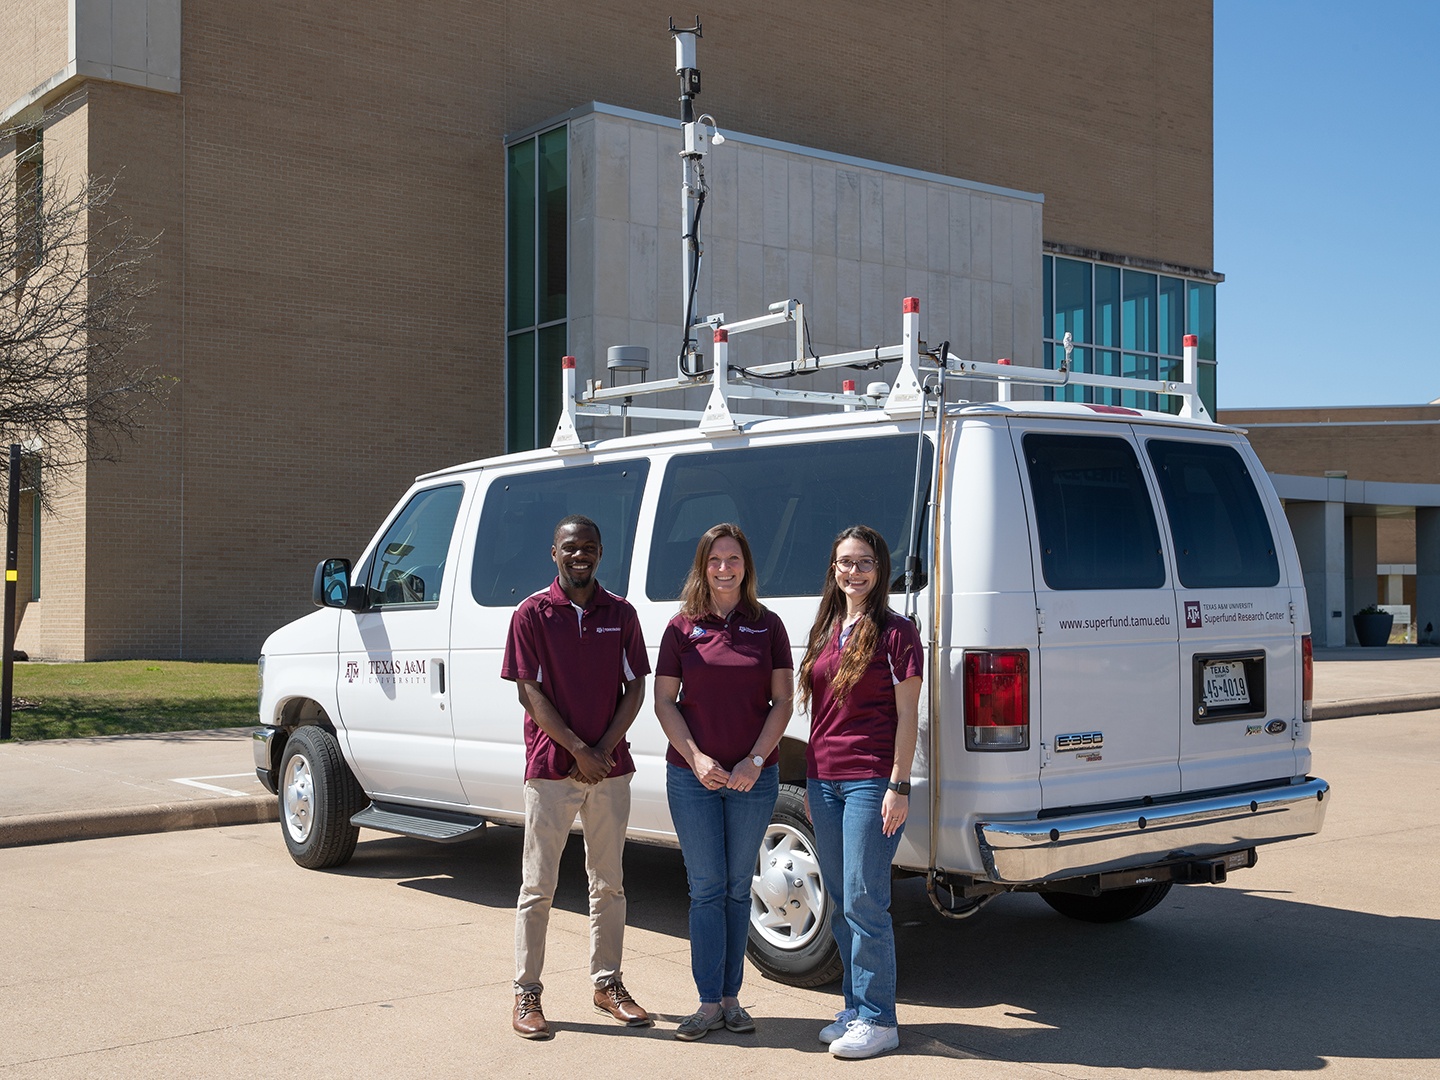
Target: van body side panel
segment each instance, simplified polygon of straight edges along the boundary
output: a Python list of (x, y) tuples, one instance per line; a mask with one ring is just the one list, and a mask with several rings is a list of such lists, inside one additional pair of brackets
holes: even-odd
[[(982, 869), (972, 822), (979, 816), (1034, 812), (1040, 800), (1040, 747), (1033, 731), (1028, 750), (977, 752), (966, 749), (963, 707), (964, 655), (968, 649), (1028, 649), (1031, 659), (1031, 717), (1035, 719), (1039, 643), (1030, 552), (1028, 512), (1017, 476), (1018, 467), (1006, 418), (957, 418), (947, 425), (943, 515), (938, 542), (942, 561), (937, 595), (935, 661), (942, 715), (936, 720), (938, 731), (922, 730), (920, 744), (926, 754), (927, 776), (940, 787), (936, 862), (941, 868), (975, 874)], [(911, 819), (898, 861), (906, 865), (928, 866), (929, 791), (923, 799), (911, 798)], [(936, 761), (927, 758), (932, 744), (937, 748)]]
[[(457, 768), (470, 806), (482, 814), (512, 821), (523, 820), (525, 763), (524, 716), (514, 683), (501, 679), (500, 673), (511, 617), (518, 602), (553, 581), (556, 571), (549, 555), (555, 524), (572, 513), (588, 516), (601, 528), (603, 553), (595, 577), (608, 590), (625, 597), (634, 556), (637, 518), (649, 468), (648, 461), (619, 453), (534, 462), (485, 470), (459, 556), (463, 584), (456, 590), (452, 637), (452, 665), (456, 688), (455, 727)], [(656, 722), (647, 702), (631, 733)]]
[(449, 673), (450, 614), (456, 581), (456, 553), (471, 491), (463, 488), (459, 503), (435, 520), (421, 512), (407, 531), (406, 515), (433, 492), (443, 497), (462, 486), (453, 481), (416, 488), (400, 505), (401, 510), (380, 533), (354, 572), (357, 579), (368, 574), (372, 591), (382, 594), (370, 610), (339, 612), (337, 704), (353, 771), (371, 797), (413, 804), (463, 807), (466, 799), (456, 771)]

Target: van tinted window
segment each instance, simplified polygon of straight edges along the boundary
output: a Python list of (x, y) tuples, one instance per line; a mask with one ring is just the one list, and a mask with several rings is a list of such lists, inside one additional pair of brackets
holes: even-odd
[(1023, 442), (1034, 502), (1043, 576), (1048, 587), (1057, 590), (1136, 589), (1162, 587), (1165, 583), (1165, 570), (1154, 512), (1135, 452), (1125, 439), (1107, 436), (1028, 434)]
[(1181, 584), (1187, 588), (1268, 587), (1279, 583), (1277, 549), (1257, 490), (1243, 459), (1232, 446), (1155, 439), (1147, 442), (1147, 452), (1155, 468), (1175, 544), (1178, 574)]
[(462, 485), (453, 484), (417, 492), (389, 527), (363, 571), (371, 608), (437, 603), (446, 561), (463, 492)]
[(480, 605), (509, 607), (551, 583), (556, 573), (550, 554), (555, 526), (561, 519), (576, 513), (590, 517), (601, 529), (603, 552), (596, 576), (603, 586), (622, 595), (627, 590), (636, 529), (636, 520), (649, 464), (644, 459), (617, 463), (573, 466), (495, 478), (488, 489), (481, 515), (472, 574), (472, 594)]
[[(758, 592), (763, 596), (803, 596), (819, 594), (827, 571), (826, 560), (836, 533), (852, 524), (867, 524), (878, 530), (890, 545), (895, 575), (902, 575), (913, 520), (912, 501), (917, 442), (913, 434), (736, 449), (678, 456), (669, 461), (661, 493), (647, 579), (647, 595), (654, 600), (677, 600), (691, 565), (698, 540), (710, 526), (729, 520), (745, 530), (756, 562)], [(934, 453), (928, 439), (924, 441), (921, 501), (924, 506)]]

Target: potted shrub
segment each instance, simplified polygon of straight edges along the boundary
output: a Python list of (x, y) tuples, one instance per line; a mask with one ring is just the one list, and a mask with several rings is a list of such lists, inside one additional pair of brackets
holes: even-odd
[(1387, 645), (1393, 623), (1393, 615), (1372, 604), (1354, 614), (1352, 620), (1359, 645), (1363, 647), (1382, 647)]

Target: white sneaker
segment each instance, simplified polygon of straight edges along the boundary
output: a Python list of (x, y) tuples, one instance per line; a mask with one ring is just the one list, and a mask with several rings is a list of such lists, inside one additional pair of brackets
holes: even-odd
[(848, 1026), (851, 1022), (857, 1019), (859, 1012), (855, 1009), (844, 1009), (836, 1014), (835, 1021), (819, 1031), (819, 1042), (827, 1046), (845, 1034)]
[(873, 1024), (866, 1020), (858, 1018), (848, 1024), (845, 1033), (829, 1045), (829, 1051), (837, 1057), (848, 1059), (868, 1058), (899, 1047), (898, 1027), (889, 1027)]

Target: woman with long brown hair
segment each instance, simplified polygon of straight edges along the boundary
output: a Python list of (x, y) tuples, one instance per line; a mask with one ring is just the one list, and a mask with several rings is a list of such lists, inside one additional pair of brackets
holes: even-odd
[(873, 529), (859, 524), (842, 531), (832, 545), (826, 581), (799, 674), (799, 697), (810, 706), (811, 734), (807, 752), (807, 806), (813, 821), (822, 879), (834, 902), (832, 929), (843, 964), (843, 1008), (819, 1034), (832, 1053), (843, 1058), (866, 1058), (898, 1047), (894, 936), (889, 912), (891, 865), (909, 810), (910, 772), (917, 740), (923, 649), (917, 629), (888, 605), (891, 557), (886, 540)]
[(681, 596), (682, 610), (669, 622), (661, 641), (655, 679), (655, 712), (671, 745), (667, 755), (667, 797), (686, 866), (691, 901), (689, 919), (693, 975), (699, 995), (699, 1009), (680, 1023), (675, 1037), (692, 1042), (721, 1027), (737, 1032), (754, 1031), (754, 1021), (738, 1001), (750, 920), (751, 888), (757, 857), (778, 793), (778, 745), (792, 711), (793, 662), (784, 623), (759, 603), (753, 556), (743, 532), (735, 524), (723, 523), (710, 528), (701, 539)]

